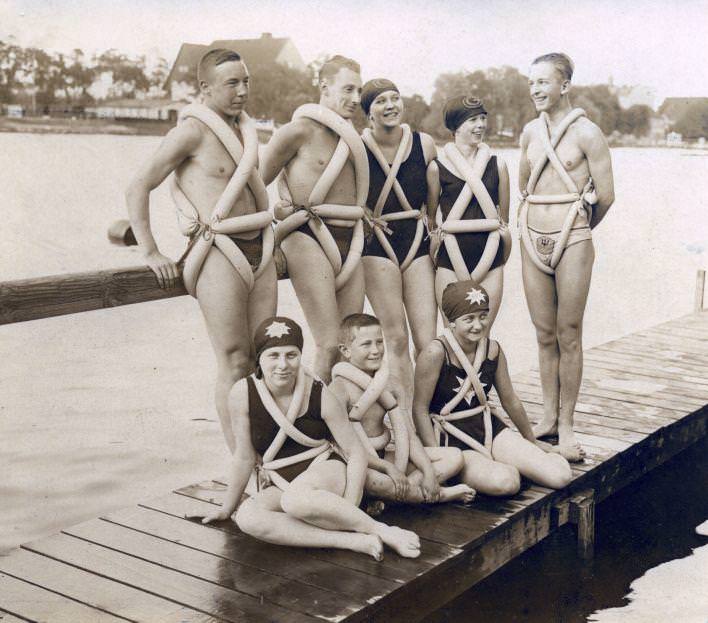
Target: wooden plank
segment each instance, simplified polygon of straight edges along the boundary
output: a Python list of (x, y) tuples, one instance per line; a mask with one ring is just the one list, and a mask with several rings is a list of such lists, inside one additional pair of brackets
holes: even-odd
[(136, 267), (50, 276), (37, 278), (4, 282), (0, 283), (0, 325), (136, 303), (158, 300), (187, 294), (180, 277), (178, 285), (173, 289), (161, 289), (154, 274), (148, 267)]
[[(684, 395), (696, 398), (704, 398), (708, 396), (708, 381), (694, 382), (680, 374), (664, 370), (658, 365), (654, 367), (647, 366), (642, 369), (635, 365), (634, 361), (627, 359), (621, 362), (611, 360), (610, 357), (586, 357), (584, 363), (584, 370), (592, 370), (595, 374), (616, 375), (621, 379), (633, 379), (639, 382), (647, 383), (653, 381), (666, 386), (672, 394), (680, 392)], [(617, 371), (621, 367), (623, 371)]]
[(705, 367), (708, 365), (708, 355), (687, 351), (682, 347), (676, 345), (660, 343), (657, 339), (644, 338), (633, 334), (625, 338), (621, 338), (615, 342), (613, 342), (625, 348), (631, 349), (639, 355), (647, 355), (676, 358), (681, 361), (689, 363), (696, 366)]
[[(23, 618), (21, 619), (1, 609), (0, 610), (0, 623), (27, 623), (30, 619)], [(48, 621), (50, 620), (46, 617), (42, 618), (37, 619), (38, 622)], [(63, 621), (72, 622), (72, 623), (76, 620), (71, 618), (67, 618)], [(120, 621), (121, 619), (117, 619)]]
[[(657, 396), (635, 393), (634, 394), (616, 390), (603, 388), (600, 384), (584, 377), (581, 387), (579, 397), (590, 396), (595, 396), (621, 402), (673, 410), (682, 414), (705, 404), (705, 400), (695, 399), (688, 397), (671, 396), (671, 401), (661, 396)], [(514, 379), (514, 387), (518, 393), (520, 389), (540, 394), (540, 381), (536, 382), (530, 374), (528, 380)]]
[[(603, 427), (609, 429), (614, 429), (643, 434), (650, 434), (665, 424), (671, 423), (671, 421), (646, 423), (646, 420), (628, 420), (624, 418), (619, 418), (606, 415), (600, 415), (588, 414), (581, 411), (576, 411), (574, 415), (574, 422), (580, 422)], [(540, 421), (543, 415), (543, 407), (540, 403), (524, 401), (524, 404), (527, 414), (532, 423), (536, 423)]]
[[(18, 617), (37, 622), (68, 623), (75, 623), (79, 621), (89, 621), (97, 623), (113, 623), (126, 620), (67, 598), (63, 596), (4, 574), (0, 574), (0, 607)], [(4, 615), (0, 611), (0, 623), (7, 623), (21, 620), (10, 616)]]
[[(365, 556), (344, 550), (310, 549), (297, 550), (299, 556), (308, 556), (369, 574), (376, 577), (403, 583), (423, 573), (457, 553), (458, 549), (423, 540), (422, 545), (422, 556), (417, 559), (406, 559), (389, 555), (382, 562), (377, 562)], [(183, 518), (185, 513), (189, 514), (210, 510), (206, 505), (210, 503), (176, 493), (169, 496), (151, 500), (140, 505)], [(242, 534), (233, 521), (225, 521), (212, 524), (212, 527), (233, 534)], [(199, 520), (190, 520), (197, 524)]]
[[(616, 344), (610, 342), (594, 348), (593, 351), (603, 355), (606, 353), (610, 353), (618, 357), (631, 357), (634, 363), (641, 362), (642, 367), (649, 367), (651, 371), (656, 371), (659, 367), (667, 371), (687, 377), (695, 376), (697, 366), (695, 362), (687, 362), (676, 356), (671, 354), (664, 354), (652, 353), (652, 359), (648, 363), (646, 357), (646, 352), (638, 349)], [(705, 383), (704, 377), (698, 377), (701, 382)]]
[[(320, 588), (316, 588), (292, 578), (264, 572), (253, 567), (238, 564), (221, 557), (196, 550), (174, 542), (165, 540), (99, 519), (94, 519), (64, 530), (64, 533), (90, 542), (218, 585), (294, 611), (329, 620), (342, 618), (360, 609), (365, 602)], [(211, 532), (205, 526), (201, 532)]]
[(705, 344), (708, 333), (701, 339), (679, 335), (678, 333), (668, 333), (647, 329), (649, 330), (635, 332), (622, 339), (634, 341), (650, 342), (675, 350), (679, 350), (685, 353), (698, 355), (700, 357), (708, 357), (708, 346)]
[(63, 534), (59, 534), (22, 546), (31, 551), (42, 554), (127, 585), (145, 591), (224, 620), (233, 622), (285, 620), (304, 623), (316, 619), (266, 602), (261, 603), (257, 599), (190, 576)]
[(372, 603), (364, 613), (367, 621), (393, 622), (397, 621), (406, 622), (419, 621), (495, 571), (549, 534), (551, 526), (549, 505), (541, 505), (507, 522), (497, 533), (497, 537), (477, 548), (469, 549), (426, 575), (405, 585), (385, 599)]
[(216, 623), (217, 619), (140, 590), (135, 589), (38, 554), (19, 548), (0, 558), (0, 570), (6, 574), (93, 607), (133, 621), (149, 623), (171, 620), (193, 623)]
[(681, 367), (688, 373), (695, 373), (695, 369), (705, 367), (704, 363), (694, 361), (683, 357), (681, 353), (676, 351), (653, 349), (629, 343), (608, 342), (592, 349), (601, 352), (607, 351), (632, 356), (640, 360), (652, 360), (660, 363), (664, 365), (671, 365)]
[(379, 590), (393, 590), (399, 583), (339, 566), (329, 562), (302, 555), (301, 550), (258, 542), (246, 535), (228, 533), (221, 530), (211, 529), (164, 513), (141, 507), (137, 507), (114, 512), (104, 518), (108, 521), (201, 551), (266, 572), (297, 580), (320, 589), (342, 594), (363, 602)]

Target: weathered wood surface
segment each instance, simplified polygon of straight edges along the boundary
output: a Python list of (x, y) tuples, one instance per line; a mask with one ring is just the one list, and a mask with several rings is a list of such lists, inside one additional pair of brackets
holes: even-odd
[[(185, 516), (206, 512), (222, 502), (226, 490), (223, 480), (202, 482), (63, 530), (61, 534), (38, 540), (0, 558), (0, 621), (243, 621), (418, 621), (538, 542), (576, 514), (586, 554), (592, 546), (591, 509), (573, 510), (572, 497), (592, 488), (595, 502), (601, 501), (697, 441), (705, 443), (708, 414), (708, 353), (704, 353), (708, 329), (708, 312), (656, 327), (587, 351), (584, 380), (575, 417), (577, 435), (587, 452), (586, 460), (573, 466), (573, 482), (561, 492), (525, 483), (520, 493), (508, 500), (480, 496), (470, 508), (455, 504), (417, 508), (388, 506), (381, 520), (418, 532), (423, 550), (419, 559), (403, 559), (388, 551), (382, 563), (348, 551), (287, 548), (261, 543), (241, 533), (232, 520), (206, 526)], [(532, 422), (542, 416), (542, 398), (536, 371), (516, 376), (514, 384)]]
[(0, 282), (0, 324), (6, 324), (143, 302), (153, 301), (187, 294), (180, 278), (176, 287), (168, 289), (160, 288), (153, 272), (148, 267), (131, 267), (127, 268), (70, 274), (12, 281)]

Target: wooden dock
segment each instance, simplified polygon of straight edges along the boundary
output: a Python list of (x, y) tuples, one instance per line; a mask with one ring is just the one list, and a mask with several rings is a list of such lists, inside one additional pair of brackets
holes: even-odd
[[(222, 500), (225, 487), (219, 480), (189, 486), (155, 499), (63, 530), (60, 534), (32, 542), (0, 558), (0, 621), (91, 621), (202, 622), (213, 621), (416, 621), (438, 608), (538, 542), (567, 521), (578, 525), (579, 555), (592, 555), (594, 505), (691, 445), (705, 439), (708, 410), (708, 312), (701, 312), (586, 350), (583, 386), (576, 411), (576, 431), (589, 456), (573, 468), (574, 480), (566, 490), (554, 491), (526, 483), (520, 494), (508, 499), (479, 498), (472, 506), (396, 507), (387, 509), (382, 519), (420, 534), (423, 554), (416, 560), (402, 559), (389, 550), (383, 563), (346, 551), (292, 549), (264, 544), (245, 535), (230, 521), (206, 527), (183, 516), (209, 509)], [(542, 401), (537, 373), (518, 374), (513, 381), (532, 419), (540, 418)]]

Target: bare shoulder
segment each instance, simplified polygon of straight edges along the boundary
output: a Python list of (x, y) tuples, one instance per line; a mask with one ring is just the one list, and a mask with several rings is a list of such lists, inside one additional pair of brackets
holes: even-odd
[(239, 413), (247, 413), (249, 404), (248, 399), (248, 385), (246, 377), (237, 381), (233, 386), (230, 391), (228, 399), (230, 408), (233, 414), (234, 410)]
[(193, 118), (186, 118), (169, 131), (165, 138), (165, 142), (178, 143), (195, 149), (200, 144), (204, 137), (206, 128), (203, 123)]
[(435, 159), (437, 155), (437, 151), (435, 143), (432, 137), (428, 134), (423, 132), (419, 132), (420, 137), (426, 163), (430, 163)]
[(442, 343), (437, 339), (433, 339), (421, 352), (418, 358), (418, 362), (431, 364), (438, 363), (442, 363), (445, 355), (445, 349)]
[(585, 116), (578, 118), (573, 124), (572, 128), (582, 147), (589, 147), (602, 145), (606, 145), (606, 138), (599, 126)]
[(496, 360), (502, 352), (503, 352), (499, 343), (495, 340), (490, 339), (489, 345), (488, 356), (489, 360)]
[(525, 124), (520, 137), (520, 142), (522, 147), (527, 146), (532, 137), (537, 131), (539, 120), (538, 118), (535, 118)]
[(312, 120), (305, 118), (299, 118), (287, 123), (277, 130), (273, 137), (275, 139), (282, 143), (296, 144), (300, 144), (309, 138), (315, 132), (317, 124)]

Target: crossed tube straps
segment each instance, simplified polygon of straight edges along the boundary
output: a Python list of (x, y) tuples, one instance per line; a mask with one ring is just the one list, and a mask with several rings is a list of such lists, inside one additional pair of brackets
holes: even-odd
[(395, 453), (394, 464), (401, 472), (405, 473), (408, 464), (409, 452), (408, 430), (404, 419), (406, 415), (401, 412), (396, 399), (390, 391), (386, 389), (388, 383), (389, 371), (387, 366), (382, 366), (376, 373), (373, 378), (360, 369), (348, 362), (339, 362), (332, 368), (332, 379), (339, 377), (346, 379), (358, 386), (363, 392), (358, 401), (353, 405), (348, 414), (350, 421), (367, 451), (373, 456), (378, 456), (376, 451), (385, 448), (390, 440), (390, 434), (387, 428), (381, 435), (374, 437), (368, 437), (361, 423), (362, 416), (377, 402), (388, 413), (394, 433), (395, 445)]
[[(259, 396), (265, 408), (279, 427), (278, 433), (264, 453), (262, 458), (262, 462), (258, 469), (263, 471), (269, 480), (279, 488), (284, 491), (290, 483), (275, 471), (301, 462), (313, 459), (317, 462), (326, 460), (334, 450), (333, 446), (330, 441), (313, 439), (296, 428), (294, 422), (309, 399), (309, 395), (305, 396), (305, 389), (307, 384), (304, 371), (301, 366), (299, 371), (294, 390), (293, 396), (286, 414), (281, 411), (263, 380), (252, 377)], [(310, 449), (290, 456), (275, 460), (288, 436), (297, 443)], [(258, 482), (260, 487), (261, 478), (259, 474)]]
[[(454, 143), (447, 143), (444, 148), (444, 152), (455, 169), (454, 173), (465, 180), (465, 184), (453, 205), (446, 219), (439, 225), (444, 235), (443, 241), (458, 281), (471, 279), (481, 282), (487, 275), (495, 259), (500, 243), (511, 244), (507, 232), (503, 239), (499, 231), (502, 225), (495, 205), (481, 178), (491, 157), (491, 151), (486, 144), (480, 143), (472, 165), (465, 158)], [(456, 233), (489, 232), (482, 256), (470, 274), (456, 239)], [(485, 216), (485, 219), (461, 219), (473, 196), (476, 197)]]
[[(487, 351), (487, 338), (482, 338), (478, 344), (474, 362), (472, 364), (448, 327), (442, 333), (468, 376), (456, 395), (441, 409), (439, 414), (431, 414), (436, 435), (439, 444), (442, 434), (452, 435), (473, 449), (477, 451), (492, 459), (492, 411), (478, 376), (483, 360)], [(455, 426), (452, 422), (473, 416), (483, 412), (485, 436), (483, 445), (466, 433)], [(454, 408), (458, 405), (471, 388), (474, 392), (479, 402), (479, 406), (466, 410), (453, 412)]]
[[(203, 223), (197, 210), (180, 187), (176, 176), (172, 177), (170, 188), (177, 210), (178, 222), (184, 236), (195, 236), (185, 255), (183, 278), (186, 289), (192, 296), (196, 296), (196, 285), (204, 262), (212, 246), (216, 246), (226, 257), (244, 281), (250, 291), (271, 260), (274, 246), (274, 236), (271, 226), (273, 217), (268, 211), (268, 199), (265, 186), (257, 171), (258, 153), (258, 140), (255, 125), (246, 112), (240, 112), (237, 123), (244, 139), (243, 146), (232, 130), (220, 116), (205, 105), (196, 103), (187, 106), (181, 111), (179, 119), (194, 118), (205, 124), (219, 140), (237, 165), (235, 171), (214, 207), (209, 223)], [(243, 253), (227, 235), (262, 231), (262, 256), (259, 266), (254, 272)], [(234, 217), (226, 217), (239, 197), (244, 191), (247, 184), (255, 198), (257, 212)]]
[[(322, 124), (337, 133), (340, 139), (330, 160), (311, 192), (306, 205), (302, 206), (278, 224), (275, 233), (276, 242), (279, 243), (295, 230), (307, 223), (323, 250), (335, 273), (335, 289), (339, 290), (349, 279), (359, 262), (364, 244), (364, 233), (362, 219), (364, 215), (363, 207), (367, 198), (369, 182), (368, 159), (362, 142), (351, 123), (329, 109), (319, 104), (306, 104), (299, 107), (293, 115), (293, 119), (308, 118)], [(356, 185), (356, 205), (326, 204), (325, 199), (351, 154), (354, 161)], [(327, 225), (353, 227), (354, 231), (348, 253), (343, 264), (337, 245)], [(285, 175), (281, 174), (278, 186), (281, 198), (293, 205), (292, 197)]]
[[(578, 190), (576, 185), (558, 158), (555, 149), (571, 124), (586, 113), (583, 109), (575, 108), (566, 115), (551, 136), (548, 115), (544, 111), (540, 115), (541, 126), (539, 133), (545, 152), (534, 165), (529, 178), (520, 208), (519, 223), (522, 242), (533, 263), (546, 274), (553, 275), (567, 244), (577, 214), (587, 215), (582, 195)], [(538, 257), (529, 233), (528, 220), (529, 206), (533, 204), (570, 204), (564, 220), (559, 238), (555, 243), (548, 266)], [(552, 195), (535, 195), (534, 191), (540, 176), (549, 161), (567, 188), (568, 194)]]
[[(412, 133), (408, 124), (401, 124), (403, 134), (391, 166), (390, 167), (371, 130), (367, 128), (363, 131), (362, 140), (372, 153), (386, 176), (385, 181), (373, 210), (373, 231), (390, 260), (399, 267), (401, 272), (405, 272), (415, 257), (423, 238), (424, 228), (423, 220), (424, 212), (420, 208), (414, 209), (410, 204), (397, 178), (399, 170), (404, 158), (412, 143)], [(403, 262), (399, 264), (396, 254), (380, 224), (405, 219), (418, 219), (416, 230), (413, 241)], [(393, 190), (403, 211), (382, 214), (383, 209), (392, 189)]]

